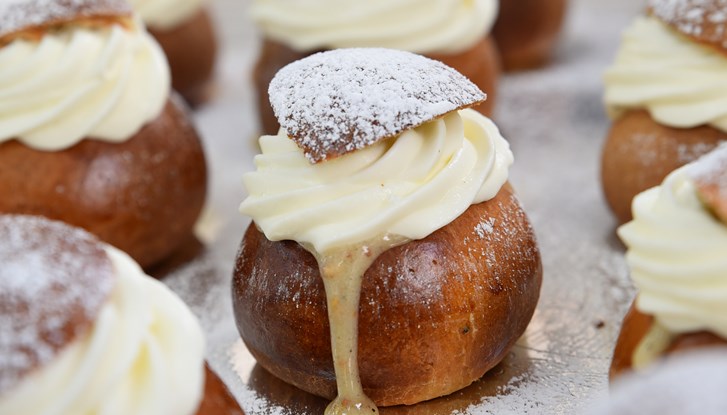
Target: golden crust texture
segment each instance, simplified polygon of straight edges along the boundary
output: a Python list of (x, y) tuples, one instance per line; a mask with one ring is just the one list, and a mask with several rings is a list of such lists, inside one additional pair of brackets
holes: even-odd
[[(538, 299), (542, 273), (540, 258), (531, 226), (510, 189), (507, 185), (490, 201), (472, 206), (456, 220), (425, 238), (387, 250), (373, 263), (364, 276), (360, 303), (358, 360), (364, 392), (380, 406), (412, 404), (448, 394), (467, 386), (497, 364), (524, 331), (531, 318)], [(248, 348), (262, 366), (283, 380), (313, 394), (333, 398), (336, 393), (324, 289), (314, 256), (293, 241), (271, 242), (251, 224), (246, 233), (237, 260), (233, 282), (233, 302), (237, 326)]]
[[(500, 72), (500, 63), (498, 54), (491, 37), (487, 37), (468, 50), (454, 55), (438, 54), (424, 55), (453, 68), (472, 81), (476, 86), (487, 94), (487, 100), (473, 108), (487, 116), (491, 116), (497, 93), (497, 82)], [(261, 132), (270, 135), (277, 133), (280, 126), (270, 104), (268, 93), (268, 88), (273, 78), (280, 69), (293, 62), (302, 59), (320, 51), (298, 52), (279, 42), (266, 38), (263, 42), (260, 54), (253, 73), (253, 80), (256, 90)]]
[[(610, 369), (609, 376), (612, 381), (624, 373), (632, 369), (632, 357), (636, 348), (654, 324), (654, 317), (643, 313), (638, 310), (634, 302), (624, 319), (614, 352)], [(674, 353), (698, 348), (718, 346), (727, 346), (727, 340), (706, 331), (698, 331), (679, 335), (674, 339), (665, 352), (665, 356)]]
[(567, 0), (505, 0), (500, 3), (499, 15), (492, 32), (501, 55), (503, 67), (506, 71), (515, 71), (535, 68), (544, 65), (550, 58), (562, 27), (567, 7)]
[(123, 143), (110, 143), (87, 139), (66, 150), (49, 152), (32, 149), (15, 140), (0, 144), (0, 193), (6, 196), (0, 199), (0, 213), (17, 213), (39, 215), (62, 221), (86, 229), (108, 243), (126, 252), (145, 268), (167, 257), (190, 234), (204, 202), (206, 190), (206, 165), (200, 140), (183, 109), (170, 100), (158, 118), (145, 126), (133, 137)]
[(217, 54), (217, 41), (212, 22), (208, 10), (203, 8), (191, 18), (174, 28), (167, 30), (157, 30), (149, 27), (149, 32), (156, 38), (168, 58), (172, 76), (172, 86), (177, 91), (192, 105), (199, 105), (207, 100)]
[(601, 169), (601, 175), (604, 194), (609, 205), (620, 223), (625, 223), (631, 219), (631, 201), (636, 195), (652, 187), (659, 185), (670, 172), (696, 159), (714, 149), (722, 142), (727, 141), (727, 133), (708, 126), (703, 126), (686, 129), (673, 128), (661, 125), (654, 121), (645, 110), (638, 110), (628, 112), (615, 121), (610, 131), (603, 149)]

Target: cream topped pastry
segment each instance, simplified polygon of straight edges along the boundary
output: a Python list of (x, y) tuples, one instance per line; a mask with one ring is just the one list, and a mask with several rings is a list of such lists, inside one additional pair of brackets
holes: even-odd
[(605, 105), (614, 122), (603, 149), (602, 164), (602, 184), (607, 201), (620, 223), (631, 220), (631, 202), (637, 194), (660, 184), (669, 173), (705, 154), (727, 139), (727, 101), (724, 97), (727, 89), (727, 31), (724, 6), (722, 0), (649, 0), (648, 16), (640, 17), (624, 32), (621, 46), (614, 64), (605, 73)]
[(170, 92), (170, 74), (163, 52), (139, 21), (134, 21), (129, 28), (115, 24), (104, 28), (84, 28), (66, 27), (45, 35), (39, 41), (20, 38), (0, 48), (0, 142), (16, 139), (31, 147), (43, 150), (58, 150), (70, 147), (87, 137), (112, 142), (129, 140), (146, 124), (155, 119), (162, 113)]
[(634, 219), (619, 229), (619, 235), (628, 248), (627, 259), (638, 295), (633, 307), (640, 313), (653, 317), (653, 323), (634, 350), (631, 360), (633, 367), (640, 368), (650, 363), (668, 349), (678, 337), (704, 331), (727, 340), (727, 320), (722, 310), (727, 298), (727, 231), (727, 145), (723, 144), (708, 155), (671, 173), (661, 186), (649, 190), (637, 196), (633, 201)]
[(624, 33), (620, 50), (615, 62), (605, 74), (605, 102), (612, 117), (617, 118), (629, 109), (646, 109), (655, 121), (663, 125), (680, 128), (689, 128), (702, 125), (709, 125), (727, 132), (727, 55), (712, 46), (698, 43), (673, 29), (657, 17), (639, 17)]
[(0, 164), (4, 167), (0, 173), (0, 213), (41, 215), (81, 227), (127, 253), (145, 268), (162, 261), (188, 239), (204, 202), (206, 187), (206, 167), (201, 143), (184, 107), (170, 95), (170, 71), (162, 50), (124, 0), (5, 0), (0, 3)]
[[(282, 126), (278, 134), (260, 138), (262, 153), (254, 159), (258, 170), (244, 176), (249, 195), (239, 209), (254, 219), (239, 255), (235, 283), (236, 316), (243, 338), (260, 363), (277, 375), (311, 392), (328, 395), (329, 378), (304, 380), (291, 368), (281, 367), (274, 356), (260, 348), (278, 348), (276, 344), (261, 344), (248, 324), (267, 324), (266, 317), (247, 314), (267, 307), (243, 300), (249, 296), (263, 301), (275, 292), (280, 281), (263, 282), (284, 271), (255, 264), (256, 258), (268, 263), (285, 244), (290, 239), (315, 259), (317, 277), (324, 287), (331, 355), (323, 356), (333, 364), (337, 396), (325, 413), (332, 414), (377, 412), (376, 405), (410, 404), (452, 392), (472, 382), (497, 363), (514, 340), (512, 332), (502, 336), (507, 345), (499, 345), (496, 359), (484, 359), (480, 352), (464, 353), (465, 359), (431, 365), (444, 372), (458, 365), (477, 367), (456, 374), (442, 373), (437, 383), (418, 378), (408, 379), (408, 386), (396, 385), (391, 377), (380, 385), (366, 384), (372, 378), (370, 349), (359, 355), (360, 346), (369, 342), (368, 314), (359, 311), (365, 275), (381, 268), (394, 275), (394, 266), (379, 268), (377, 262), (421, 240), (437, 246), (441, 232), (475, 225), (452, 225), (477, 219), (487, 221), (490, 231), (474, 232), (484, 244), (488, 235), (522, 253), (518, 278), (522, 288), (518, 310), (513, 310), (520, 335), (531, 317), (539, 286), (539, 259), (529, 224), (511, 197), (506, 181), (513, 158), (509, 146), (490, 119), (468, 108), (487, 97), (461, 74), (437, 61), (406, 52), (375, 48), (371, 49), (343, 49), (312, 55), (281, 70), (270, 85), (271, 102)], [(415, 341), (424, 349), (446, 350), (444, 344), (458, 344), (446, 331)], [(438, 259), (446, 263), (461, 261), (462, 241), (446, 248), (453, 250)], [(289, 273), (302, 276), (298, 284), (308, 285), (308, 273), (293, 259)], [(396, 364), (376, 365), (382, 371), (404, 370), (414, 360), (404, 359)], [(492, 226), (499, 221), (510, 223), (512, 244)], [(464, 273), (475, 280), (494, 271), (481, 269), (483, 261)], [(461, 274), (444, 272), (431, 286)], [(291, 338), (284, 341), (318, 344), (320, 340)], [(435, 307), (458, 308), (440, 297)], [(467, 347), (488, 348), (477, 340), (467, 341)], [(416, 280), (416, 260), (410, 259), (409, 268)], [(413, 308), (418, 306), (387, 304), (379, 307)], [(303, 288), (297, 296), (317, 296)], [(320, 374), (329, 371), (314, 364), (313, 370)], [(427, 319), (402, 323), (427, 325)], [(286, 254), (290, 259), (300, 257), (297, 251)], [(501, 279), (513, 282), (505, 272)], [(426, 329), (411, 336), (426, 335)], [(269, 244), (281, 244), (268, 251)]]
[(364, 2), (354, 2), (335, 0), (319, 0), (302, 2), (291, 0), (255, 0), (250, 8), (252, 16), (266, 36), (286, 44), (299, 51), (359, 47), (381, 47), (405, 50), (417, 53), (457, 53), (470, 48), (488, 34), (497, 16), (498, 0), (396, 0), (375, 0)]
[(36, 217), (0, 215), (0, 308), (0, 413), (21, 415), (54, 413), (60, 415), (83, 414), (195, 414), (201, 400), (205, 376), (203, 334), (197, 321), (181, 300), (163, 285), (149, 277), (127, 255), (108, 245), (103, 244), (87, 233), (64, 224)]

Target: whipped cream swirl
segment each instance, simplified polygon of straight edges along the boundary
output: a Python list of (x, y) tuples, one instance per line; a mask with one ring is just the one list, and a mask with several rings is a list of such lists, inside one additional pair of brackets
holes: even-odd
[(146, 25), (152, 29), (163, 30), (170, 30), (192, 18), (202, 7), (205, 1), (201, 0), (129, 0), (135, 12), (139, 14)]
[(499, 4), (497, 0), (370, 0), (354, 2), (335, 0), (254, 0), (251, 9), (252, 17), (267, 36), (300, 51), (357, 47), (382, 47), (420, 53), (457, 53), (470, 48), (489, 33), (497, 14)]
[(727, 132), (727, 57), (714, 48), (702, 45), (675, 31), (654, 17), (641, 17), (624, 33), (621, 47), (615, 63), (605, 74), (605, 101), (611, 116), (616, 117), (628, 109), (646, 109), (656, 121), (663, 125), (679, 128), (689, 128), (705, 124)]
[(690, 164), (671, 173), (660, 187), (653, 188), (637, 196), (633, 203), (633, 221), (621, 227), (617, 232), (628, 248), (627, 261), (631, 270), (631, 276), (639, 291), (636, 305), (638, 309), (647, 314), (653, 315), (661, 326), (674, 334), (703, 330), (707, 330), (727, 338), (727, 244), (727, 225), (717, 220), (699, 199), (694, 182), (689, 176)]
[(129, 139), (148, 122), (156, 118), (164, 108), (170, 89), (170, 76), (166, 59), (161, 49), (139, 22), (129, 30), (115, 24), (105, 29), (69, 28), (47, 34), (39, 41), (17, 40), (0, 49), (0, 142), (16, 139), (35, 149), (52, 151), (71, 147), (86, 137), (113, 142), (119, 142)]
[(250, 216), (270, 240), (291, 240), (310, 245), (321, 254), (329, 249), (361, 242), (387, 234), (413, 239), (421, 239), (454, 220), (470, 206), (493, 198), (507, 180), (513, 157), (508, 144), (491, 121), (470, 108), (453, 112), (395, 137), (331, 160), (312, 165), (282, 129), (277, 136), (263, 136), (260, 140), (262, 154), (255, 157), (256, 171), (244, 175), (244, 181), (250, 196), (241, 204), (240, 211)]
[(30, 374), (17, 387), (0, 397), (0, 413), (18, 415), (93, 415), (97, 414), (112, 415), (194, 415), (202, 396), (204, 381), (204, 342), (202, 330), (196, 319), (182, 301), (161, 283), (145, 275), (136, 263), (124, 253), (108, 245), (107, 251), (119, 278), (108, 302), (101, 310), (97, 320), (88, 335), (78, 339), (59, 354), (56, 360)]

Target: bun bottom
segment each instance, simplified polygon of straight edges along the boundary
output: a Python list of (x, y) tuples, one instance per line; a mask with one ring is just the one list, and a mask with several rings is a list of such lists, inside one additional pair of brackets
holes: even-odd
[(567, 0), (507, 0), (500, 3), (499, 15), (492, 32), (501, 55), (503, 67), (506, 71), (516, 71), (536, 68), (545, 65), (550, 59), (562, 28), (567, 6)]
[[(633, 368), (632, 358), (635, 350), (654, 324), (654, 317), (640, 312), (636, 307), (634, 302), (624, 319), (614, 352), (609, 373), (611, 381)], [(674, 339), (666, 350), (665, 355), (704, 347), (727, 346), (727, 341), (709, 332), (699, 331), (679, 335)]]
[(217, 41), (212, 21), (207, 10), (203, 8), (191, 18), (179, 25), (170, 29), (163, 30), (149, 28), (150, 33), (156, 38), (166, 55), (170, 66), (172, 78), (172, 87), (181, 94), (190, 105), (195, 106), (202, 104), (208, 100), (210, 82), (212, 78), (217, 54)]
[(203, 399), (195, 415), (244, 415), (242, 409), (221, 380), (206, 364), (205, 367), (205, 385)]
[[(494, 199), (471, 207), (451, 223), (421, 240), (412, 241), (384, 252), (364, 274), (359, 313), (359, 366), (364, 392), (380, 406), (412, 404), (446, 395), (468, 386), (500, 362), (527, 327), (538, 300), (542, 274), (540, 258), (532, 228), (509, 186), (505, 186)], [(332, 399), (337, 395), (324, 288), (315, 258), (297, 243), (292, 241), (270, 242), (253, 224), (247, 230), (238, 255), (233, 282), (233, 306), (238, 329), (246, 345), (261, 366), (286, 382), (310, 393)]]
[(86, 229), (104, 241), (126, 252), (145, 269), (169, 256), (190, 235), (205, 200), (206, 186), (206, 164), (200, 140), (183, 108), (170, 99), (159, 117), (143, 127), (135, 136), (121, 143), (112, 143), (86, 139), (70, 148), (59, 151), (42, 151), (33, 149), (15, 140), (0, 143), (0, 195), (0, 213), (26, 214), (43, 216)]
[(645, 110), (628, 111), (614, 122), (603, 148), (601, 168), (602, 186), (607, 203), (620, 223), (624, 223), (632, 219), (631, 204), (636, 195), (652, 187), (660, 185), (666, 176), (674, 170), (702, 156), (718, 146), (720, 142), (727, 141), (727, 133), (708, 126), (685, 129), (672, 128), (658, 124)]
[[(495, 104), (497, 93), (497, 83), (500, 73), (500, 59), (492, 37), (486, 37), (471, 48), (458, 54), (425, 54), (425, 56), (438, 60), (460, 72), (468, 78), (488, 95), (487, 101), (473, 108), (487, 116), (491, 116)], [(304, 52), (298, 52), (281, 43), (265, 38), (258, 60), (254, 69), (253, 78), (257, 93), (257, 100), (259, 112), (260, 126), (262, 133), (268, 135), (278, 134), (279, 124), (270, 105), (268, 93), (268, 87), (275, 74), (283, 67), (293, 62), (304, 58), (318, 51)]]

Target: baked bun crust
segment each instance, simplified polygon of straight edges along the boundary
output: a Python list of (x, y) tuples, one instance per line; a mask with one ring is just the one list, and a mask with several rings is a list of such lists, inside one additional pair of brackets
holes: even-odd
[[(490, 117), (494, 106), (497, 89), (497, 82), (500, 72), (500, 64), (499, 57), (492, 38), (488, 36), (471, 48), (461, 53), (452, 55), (438, 54), (423, 55), (440, 61), (456, 70), (469, 79), (483, 91), (487, 94), (487, 100), (473, 108)], [(304, 58), (319, 51), (303, 52), (298, 52), (281, 43), (266, 38), (263, 42), (260, 54), (253, 73), (253, 80), (257, 93), (257, 101), (259, 113), (260, 127), (263, 134), (272, 135), (277, 133), (280, 126), (270, 104), (268, 93), (269, 84), (277, 72), (285, 66), (293, 62)]]
[[(379, 405), (412, 404), (448, 394), (469, 385), (498, 363), (524, 331), (531, 318), (539, 296), (542, 268), (532, 228), (509, 186), (505, 185), (492, 200), (472, 206), (451, 223), (424, 238), (385, 251), (366, 272), (363, 279), (359, 316), (359, 366), (364, 392)], [(238, 328), (246, 345), (259, 364), (278, 377), (308, 392), (329, 398), (337, 396), (325, 295), (316, 260), (309, 252), (293, 241), (270, 242), (252, 223), (245, 234), (237, 259), (233, 281), (233, 305)], [(494, 220), (494, 226), (482, 231), (482, 220)]]
[(727, 22), (724, 17), (724, 9), (725, 5), (722, 0), (649, 0), (648, 12), (675, 30), (697, 42), (714, 47), (727, 54)]
[[(615, 349), (608, 377), (613, 380), (623, 373), (632, 369), (632, 357), (635, 350), (654, 323), (654, 317), (640, 312), (633, 303), (624, 319)], [(706, 331), (701, 331), (678, 335), (664, 353), (668, 354), (698, 348), (716, 346), (727, 346), (727, 340)]]
[(500, 3), (499, 15), (493, 29), (493, 35), (500, 53), (503, 67), (507, 71), (515, 71), (535, 68), (544, 65), (550, 58), (562, 27), (567, 7), (567, 0), (505, 0)]
[(196, 415), (245, 415), (237, 402), (232, 396), (227, 388), (219, 377), (212, 371), (208, 365), (205, 365), (205, 387), (202, 401)]
[(614, 122), (603, 148), (601, 170), (602, 185), (607, 202), (620, 223), (624, 223), (632, 219), (631, 206), (632, 199), (638, 194), (654, 186), (658, 186), (669, 173), (709, 152), (718, 146), (720, 142), (727, 141), (727, 134), (710, 126), (702, 126), (686, 129), (668, 127), (655, 122), (646, 110), (633, 110), (624, 114)]
[(206, 166), (200, 139), (182, 107), (170, 99), (159, 117), (145, 126), (132, 138), (120, 143), (110, 143), (87, 139), (66, 150), (49, 152), (32, 149), (15, 140), (0, 143), (0, 193), (4, 195), (0, 200), (0, 213), (15, 213), (39, 215), (58, 220), (86, 229), (108, 243), (126, 252), (144, 267), (157, 263), (175, 250), (191, 232), (203, 205), (206, 191)]
[(172, 87), (182, 95), (190, 105), (198, 105), (204, 103), (209, 97), (211, 79), (212, 79), (217, 52), (217, 41), (209, 13), (206, 8), (202, 8), (199, 12), (183, 23), (169, 30), (157, 30), (149, 27), (149, 32), (156, 38), (166, 55), (170, 66), (172, 77)]

